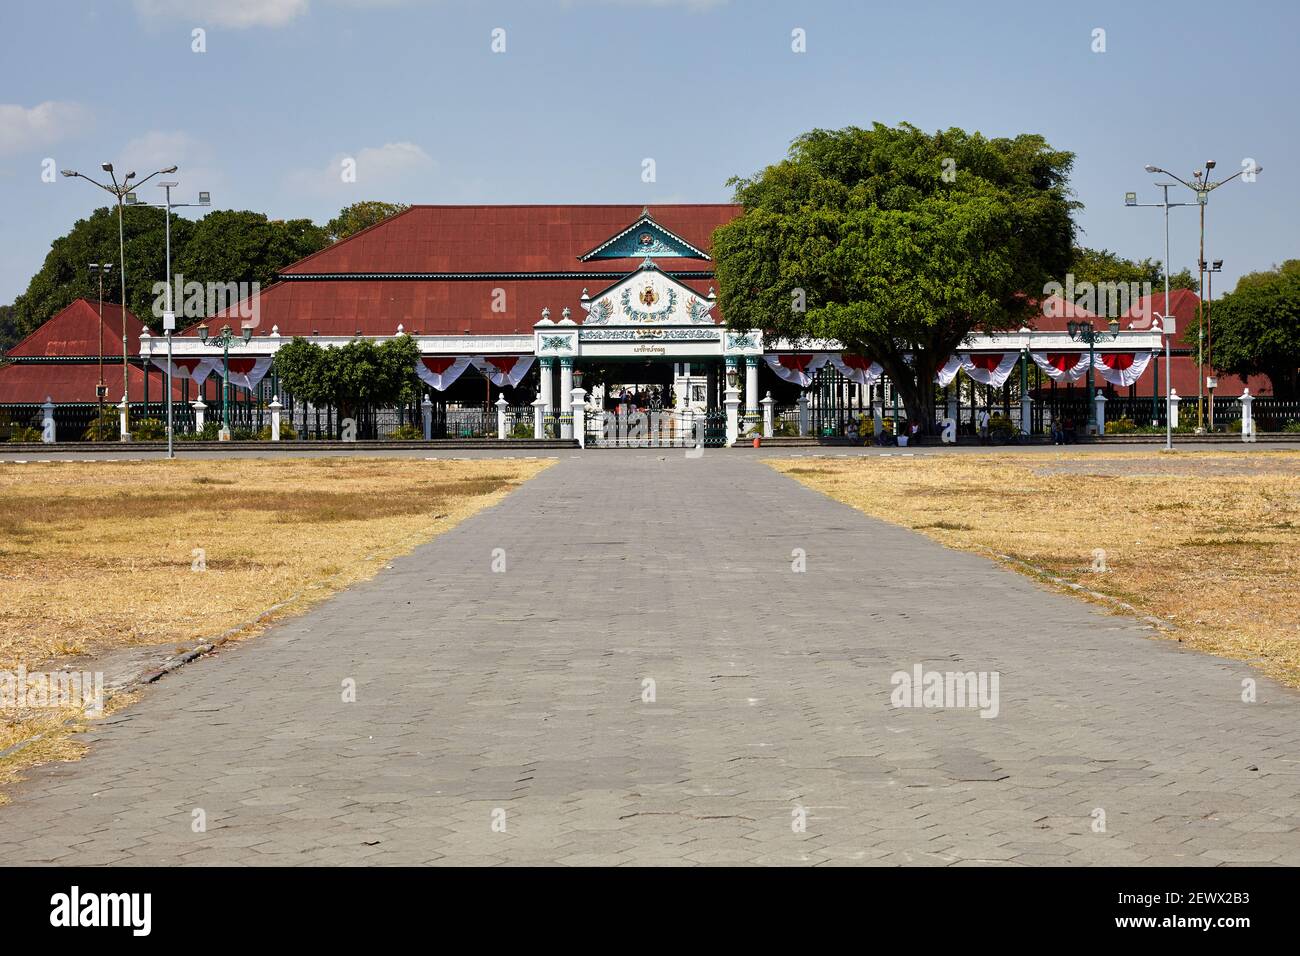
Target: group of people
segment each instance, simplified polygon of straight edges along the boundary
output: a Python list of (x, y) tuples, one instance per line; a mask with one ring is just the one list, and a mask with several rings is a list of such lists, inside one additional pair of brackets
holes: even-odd
[(1077, 440), (1075, 421), (1071, 416), (1068, 415), (1053, 419), (1051, 429), (1051, 436), (1053, 444), (1061, 445), (1073, 443)]
[(900, 420), (897, 424), (897, 433), (894, 421), (883, 420), (879, 434), (874, 434), (874, 429), (864, 416), (862, 419), (851, 419), (846, 426), (845, 435), (852, 444), (865, 444), (869, 442), (882, 447), (895, 447), (914, 443), (921, 433), (921, 424), (914, 419)]
[[(628, 414), (640, 411), (646, 411), (659, 410), (665, 407), (665, 396), (658, 386), (654, 386), (649, 389), (633, 392), (624, 385), (614, 397), (617, 414)], [(672, 387), (668, 386), (666, 402), (669, 408), (673, 406)]]

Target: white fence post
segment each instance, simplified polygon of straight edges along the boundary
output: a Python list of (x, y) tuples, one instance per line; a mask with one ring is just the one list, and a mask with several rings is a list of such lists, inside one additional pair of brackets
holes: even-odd
[(55, 443), (56, 428), (54, 417), (54, 405), (51, 397), (47, 395), (47, 397), (42, 407), (43, 414), (42, 421), (42, 441), (45, 443)]
[(1098, 436), (1104, 436), (1106, 432), (1105, 429), (1106, 422), (1105, 413), (1105, 407), (1107, 399), (1103, 393), (1098, 392), (1095, 397), (1095, 416)]
[(202, 432), (205, 426), (205, 412), (207, 407), (200, 397), (192, 403), (195, 416), (195, 424), (196, 432)]
[(799, 435), (802, 437), (808, 435), (810, 428), (809, 401), (806, 392), (801, 392), (798, 400), (799, 416)]
[(426, 393), (421, 404), (423, 431), (424, 440), (431, 440), (432, 436), (432, 420), (433, 404), (428, 394)]
[(281, 413), (283, 406), (278, 400), (278, 396), (274, 396), (272, 401), (268, 407), (271, 413), (271, 441), (278, 442), (281, 440)]
[(1168, 418), (1169, 424), (1172, 429), (1177, 429), (1179, 426), (1179, 406), (1181, 400), (1176, 390), (1171, 388), (1168, 397)]
[(580, 387), (574, 387), (571, 391), (571, 407), (570, 411), (572, 420), (571, 425), (572, 437), (576, 437), (580, 448), (585, 448), (585, 428), (586, 390)]
[(507, 414), (508, 403), (502, 393), (495, 404), (497, 411), (497, 434), (498, 440), (505, 440), (507, 437)]
[(1252, 405), (1254, 398), (1249, 392), (1249, 388), (1244, 388), (1241, 398), (1241, 411), (1242, 441), (1251, 442), (1255, 440)]
[(765, 398), (759, 403), (762, 407), (762, 419), (763, 437), (769, 439), (773, 437), (774, 433), (774, 411), (775, 401), (768, 390)]
[(539, 395), (532, 404), (534, 412), (534, 439), (545, 439), (545, 419), (548, 403), (547, 399)]

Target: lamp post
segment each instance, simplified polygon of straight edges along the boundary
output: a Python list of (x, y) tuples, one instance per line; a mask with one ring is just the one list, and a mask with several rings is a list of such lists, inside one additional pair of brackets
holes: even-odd
[(224, 324), (216, 337), (210, 337), (206, 324), (199, 324), (198, 334), (202, 344), (223, 349), (223, 371), (222, 416), (223, 430), (229, 432), (229, 417), (228, 413), (229, 397), (229, 348), (240, 338), (245, 346), (250, 342), (253, 328), (245, 326), (241, 330), (241, 335), (237, 337), (233, 334), (229, 324)]
[(1213, 295), (1212, 290), (1212, 276), (1222, 270), (1223, 260), (1215, 260), (1209, 265), (1202, 259), (1199, 263), (1200, 272), (1207, 278), (1208, 294), (1204, 309), (1205, 319), (1204, 329), (1205, 335), (1205, 361), (1210, 373), (1208, 381), (1208, 420), (1209, 428), (1212, 432), (1215, 427), (1214, 398), (1217, 385), (1217, 377), (1214, 373), (1212, 350), (1212, 327), (1211, 316)]
[(175, 173), (178, 167), (174, 165), (152, 173), (132, 185), (131, 181), (137, 176), (134, 171), (128, 172), (120, 184), (117, 180), (112, 163), (101, 163), (101, 169), (110, 175), (111, 185), (102, 183), (72, 169), (61, 170), (64, 177), (84, 179), (114, 196), (117, 202), (119, 233), (119, 269), (121, 296), (123, 363), (123, 400), (127, 408), (121, 440), (129, 441), (129, 370), (127, 325), (125, 318), (127, 306), (124, 241), (123, 208), (125, 204), (134, 204), (134, 190), (157, 175)]
[[(1151, 164), (1145, 167), (1148, 172), (1167, 175), (1194, 192), (1200, 208), (1200, 249), (1199, 253), (1200, 275), (1198, 290), (1200, 305), (1198, 316), (1198, 327), (1205, 310), (1205, 210), (1211, 192), (1248, 172), (1251, 176), (1247, 181), (1253, 181), (1254, 176), (1261, 172), (1263, 167), (1251, 161), (1249, 166), (1245, 166), (1231, 176), (1217, 182), (1212, 181), (1210, 177), (1216, 165), (1214, 160), (1205, 161), (1204, 169), (1193, 173), (1194, 185), (1163, 168)], [(1198, 333), (1198, 415), (1197, 432), (1204, 432), (1202, 400), (1205, 377), (1205, 360), (1199, 347), (1203, 334)], [(1211, 404), (1214, 397), (1211, 390)]]
[(103, 307), (103, 283), (105, 275), (111, 274), (113, 267), (111, 263), (92, 263), (89, 264), (90, 274), (98, 278), (98, 378), (96, 388), (98, 415), (95, 434), (98, 440), (102, 440), (101, 430), (103, 426), (104, 400), (106, 396), (107, 388), (104, 378)]
[(1095, 343), (1113, 341), (1118, 338), (1120, 325), (1117, 319), (1112, 318), (1109, 322), (1107, 331), (1098, 329), (1090, 322), (1079, 322), (1071, 321), (1067, 323), (1067, 330), (1071, 340), (1087, 342), (1089, 349), (1089, 360), (1087, 376), (1088, 423), (1090, 434), (1096, 427), (1094, 375)]
[(170, 252), (170, 222), (173, 208), (200, 206), (205, 207), (210, 205), (210, 192), (199, 191), (199, 201), (195, 203), (172, 203), (170, 190), (180, 184), (170, 181), (163, 181), (156, 185), (165, 190), (165, 201), (161, 204), (139, 204), (165, 209), (166, 220), (165, 225), (166, 277), (167, 281), (166, 308), (163, 317), (163, 328), (167, 343), (167, 379), (166, 394), (168, 449), (167, 458), (174, 458), (173, 418), (172, 396), (173, 386), (172, 337), (176, 329), (173, 295), (174, 278), (172, 274)]

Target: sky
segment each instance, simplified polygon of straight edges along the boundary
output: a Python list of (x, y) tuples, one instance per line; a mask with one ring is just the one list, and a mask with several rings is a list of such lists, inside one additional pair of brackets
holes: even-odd
[[(1225, 260), (1215, 293), (1230, 290), (1238, 276), (1297, 256), (1300, 181), (1293, 172), (1300, 136), (1295, 104), (1300, 88), (1300, 3), (1264, 0), (1241, 6), (1195, 0), (1104, 2), (854, 2), (763, 0), (90, 0), (6, 0), (0, 7), (0, 304), (23, 292), (56, 238), (111, 197), (83, 181), (42, 174), (71, 167), (97, 176), (104, 160), (141, 174), (177, 163), (175, 201), (211, 191), (214, 206), (325, 222), (347, 203), (370, 199), (413, 203), (728, 202), (730, 176), (751, 174), (784, 156), (791, 140), (808, 129), (908, 122), (927, 130), (958, 127), (996, 137), (1032, 132), (1077, 155), (1073, 176), (1083, 243), (1134, 258), (1164, 258), (1163, 213), (1157, 209), (1124, 207), (1124, 192), (1136, 191), (1142, 203), (1160, 200), (1148, 162), (1187, 178), (1211, 158), (1225, 177), (1252, 161), (1265, 168), (1253, 182), (1233, 181), (1212, 195), (1207, 211), (1207, 259)], [(1199, 224), (1194, 206), (1170, 211), (1173, 270), (1196, 267)], [(151, 183), (142, 198), (162, 199)]]

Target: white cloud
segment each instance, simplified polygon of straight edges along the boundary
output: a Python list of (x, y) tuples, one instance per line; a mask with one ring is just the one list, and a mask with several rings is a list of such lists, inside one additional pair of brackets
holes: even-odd
[[(378, 199), (410, 202), (409, 195), (430, 192), (430, 178), (437, 168), (437, 164), (423, 148), (410, 142), (396, 142), (377, 147), (367, 147), (354, 154), (339, 154), (322, 168), (297, 169), (287, 176), (287, 185), (293, 190), (313, 196), (337, 198), (354, 194), (355, 199)], [(355, 168), (355, 182), (344, 178)]]
[(90, 114), (86, 108), (74, 102), (47, 101), (30, 108), (15, 104), (0, 104), (0, 155), (17, 153), (25, 150), (45, 147), (68, 137), (88, 124)]
[(277, 27), (287, 24), (308, 11), (309, 0), (134, 0), (137, 13), (144, 19), (186, 20), (196, 25), (211, 25), (230, 28)]

